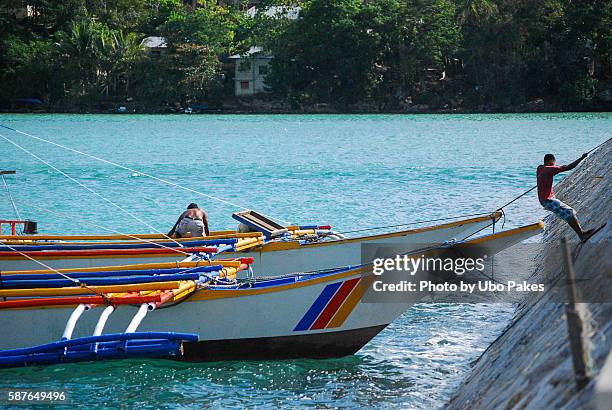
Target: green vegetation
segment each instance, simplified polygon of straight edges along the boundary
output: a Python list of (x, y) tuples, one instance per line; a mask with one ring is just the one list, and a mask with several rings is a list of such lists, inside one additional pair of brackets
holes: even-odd
[[(19, 99), (36, 98), (43, 100), (50, 111), (106, 110), (132, 100), (141, 111), (162, 111), (199, 102), (220, 105), (234, 98), (233, 66), (225, 57), (259, 45), (274, 56), (266, 83), (270, 91), (264, 99), (280, 101), (295, 109), (323, 103), (342, 111), (365, 105), (371, 110), (400, 111), (419, 106), (433, 109), (508, 110), (539, 98), (562, 109), (610, 108), (596, 94), (610, 85), (612, 73), (612, 3), (608, 0), (581, 1), (549, 0), (313, 0), (305, 1), (259, 0), (257, 14), (247, 17), (247, 1), (201, 1), (196, 8), (180, 0), (61, 0), (1, 0), (0, 5), (0, 108), (19, 108)], [(148, 36), (164, 36), (167, 46), (163, 53), (154, 54), (140, 44)], [(301, 6), (300, 18), (289, 21), (283, 13), (263, 13), (272, 6)]]

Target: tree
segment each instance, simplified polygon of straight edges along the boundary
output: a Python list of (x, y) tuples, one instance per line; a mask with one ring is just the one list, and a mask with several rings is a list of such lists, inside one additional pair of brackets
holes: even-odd
[[(464, 107), (510, 108), (538, 97), (560, 102), (567, 109), (591, 108), (596, 89), (612, 72), (612, 1), (517, 0), (259, 0), (255, 15), (246, 15), (247, 1), (221, 2), (199, 2), (196, 8), (181, 0), (54, 0), (0, 0), (0, 104), (7, 106), (18, 97), (31, 96), (49, 100), (53, 104), (94, 104), (108, 99), (133, 96), (148, 106), (179, 101), (222, 100), (223, 60), (228, 54), (245, 53), (252, 46), (264, 46), (264, 52), (274, 55), (266, 83), (277, 98), (288, 98), (293, 104), (326, 102), (342, 107), (362, 102), (376, 103), (382, 109), (398, 109), (411, 99), (438, 107), (452, 100), (463, 101)], [(139, 46), (144, 36), (165, 36), (169, 48), (161, 57), (148, 54)], [(297, 6), (302, 7), (299, 19), (288, 19), (284, 11)], [(16, 16), (11, 10), (20, 10), (27, 3), (29, 13)], [(456, 74), (448, 75), (449, 61), (462, 63), (452, 65)], [(448, 81), (438, 80), (445, 69)]]
[(387, 98), (393, 103), (396, 95), (403, 96), (425, 91), (426, 69), (437, 69), (440, 73), (446, 69), (446, 61), (457, 52), (461, 39), (461, 34), (455, 18), (455, 5), (446, 0), (403, 1), (391, 0), (378, 0), (369, 2), (367, 12), (371, 16), (372, 30), (379, 38), (380, 57), (377, 62), (383, 74), (379, 89), (380, 99)]
[(161, 33), (167, 40), (170, 47), (179, 46), (183, 44), (194, 44), (208, 47), (219, 53), (227, 52), (232, 48), (232, 44), (237, 21), (234, 11), (232, 9), (214, 4), (205, 3), (203, 6), (194, 10), (182, 9), (171, 13), (167, 21), (159, 28)]
[[(86, 17), (74, 22), (68, 32), (59, 31), (57, 35), (59, 42), (58, 42), (64, 74), (68, 80), (69, 84), (68, 88), (76, 92), (76, 96), (85, 96), (96, 83), (99, 40), (104, 26)], [(76, 90), (71, 86), (76, 83)]]
[(597, 82), (597, 64), (610, 66), (610, 61), (612, 54), (612, 5), (609, 1), (595, 0), (596, 1), (585, 2), (571, 1), (566, 5), (564, 18), (560, 19), (556, 28), (558, 33), (555, 59), (559, 67), (558, 75), (559, 87), (559, 95), (567, 106), (573, 107), (589, 103), (593, 98)]
[(458, 3), (459, 11), (459, 18), (458, 20), (461, 26), (469, 19), (473, 19), (477, 21), (481, 21), (492, 16), (494, 14), (498, 12), (498, 8), (494, 1), (490, 0), (464, 0), (463, 2), (459, 1)]
[(54, 52), (52, 43), (44, 40), (34, 40), (24, 41), (15, 36), (11, 36), (3, 41), (4, 56), (0, 73), (0, 102), (7, 106), (14, 99), (26, 97), (34, 97), (46, 100), (52, 91)]
[(376, 38), (369, 33), (361, 8), (362, 4), (360, 0), (318, 0), (305, 4), (298, 20), (286, 26), (285, 30), (268, 45), (274, 56), (269, 84), (272, 90), (281, 94), (289, 94), (294, 100), (315, 101), (343, 104), (349, 104), (365, 98), (375, 82), (374, 75), (374, 63), (376, 56)]
[(134, 76), (133, 72), (136, 67), (136, 63), (143, 55), (143, 49), (134, 33), (124, 33), (123, 31), (106, 28), (102, 30), (98, 39), (97, 51), (99, 56), (99, 68), (98, 73), (107, 96), (110, 94), (117, 95), (118, 91), (118, 85), (121, 81), (124, 85), (124, 94), (128, 96), (130, 81), (130, 77)]

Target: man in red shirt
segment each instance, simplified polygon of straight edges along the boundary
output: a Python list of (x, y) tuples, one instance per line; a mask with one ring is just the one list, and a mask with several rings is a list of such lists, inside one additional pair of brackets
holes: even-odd
[(559, 173), (574, 169), (580, 162), (586, 158), (588, 154), (584, 153), (580, 158), (568, 165), (560, 166), (556, 166), (556, 160), (553, 154), (546, 154), (544, 157), (544, 164), (537, 167), (537, 183), (538, 197), (541, 204), (545, 209), (554, 213), (569, 224), (572, 229), (576, 232), (582, 241), (586, 241), (592, 234), (594, 230), (583, 231), (577, 218), (575, 210), (555, 197), (553, 186), (553, 176)]

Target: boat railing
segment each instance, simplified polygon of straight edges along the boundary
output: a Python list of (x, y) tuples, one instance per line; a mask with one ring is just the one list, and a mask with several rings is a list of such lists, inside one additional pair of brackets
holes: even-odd
[(31, 234), (36, 234), (37, 229), (36, 226), (36, 222), (29, 220), (0, 220), (0, 235), (2, 234), (4, 225), (10, 226), (10, 231), (12, 236), (17, 236), (17, 226), (20, 225), (22, 226), (22, 233), (30, 235)]

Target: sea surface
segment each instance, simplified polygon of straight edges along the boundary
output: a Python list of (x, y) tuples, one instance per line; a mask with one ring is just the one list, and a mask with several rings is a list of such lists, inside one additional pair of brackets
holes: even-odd
[[(0, 115), (0, 124), (120, 164), (132, 170), (115, 167), (7, 129), (0, 127), (0, 169), (16, 169), (18, 174), (5, 177), (21, 218), (36, 219), (41, 233), (167, 232), (188, 203), (196, 202), (209, 213), (212, 229), (234, 229), (231, 213), (245, 206), (288, 222), (304, 224), (328, 224), (343, 232), (495, 210), (535, 184), (534, 171), (545, 153), (553, 152), (560, 163), (568, 163), (611, 136), (612, 114), (560, 114), (456, 115), (217, 115), (206, 116), (108, 115)], [(444, 405), (469, 371), (470, 365), (502, 331), (513, 315), (512, 304), (419, 304), (407, 312), (353, 357), (330, 360), (306, 360), (188, 364), (165, 361), (128, 361), (68, 365), (0, 371), (0, 392), (14, 389), (65, 390), (71, 403), (91, 408), (142, 407), (170, 408), (315, 407), (436, 408)], [(506, 228), (535, 222), (544, 216), (534, 192), (506, 208)], [(13, 206), (0, 181), (0, 218), (14, 218)], [(144, 173), (182, 185), (200, 193), (188, 192), (146, 177)]]

